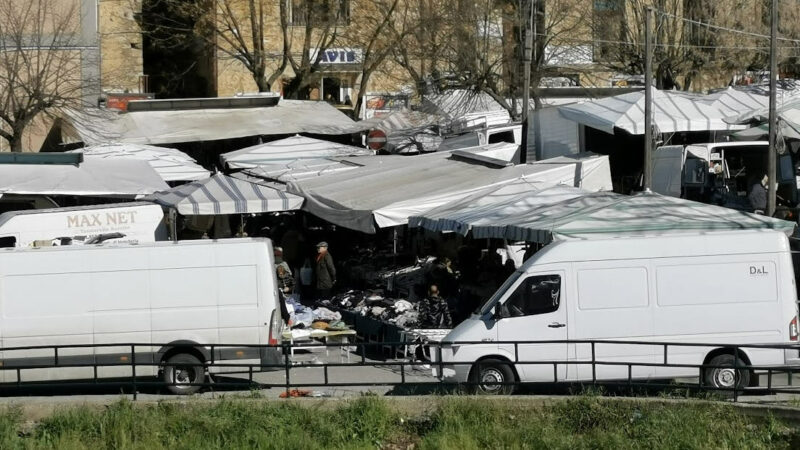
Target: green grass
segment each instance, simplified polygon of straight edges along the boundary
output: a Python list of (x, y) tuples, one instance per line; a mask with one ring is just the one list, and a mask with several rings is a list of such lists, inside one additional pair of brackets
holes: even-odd
[(243, 449), (259, 448), (268, 449), (408, 448), (431, 449), (525, 448), (570, 449), (595, 448), (704, 448), (795, 448), (800, 442), (798, 431), (774, 419), (756, 419), (740, 415), (731, 405), (703, 402), (684, 403), (611, 400), (596, 396), (582, 396), (536, 404), (517, 400), (495, 401), (472, 397), (434, 398), (425, 403), (428, 410), (408, 414), (392, 407), (393, 403), (377, 397), (363, 397), (331, 407), (317, 403), (308, 403), (247, 400), (224, 400), (214, 403), (163, 403), (153, 406), (139, 406), (125, 400), (103, 409), (82, 407), (62, 410), (34, 424), (25, 424), (20, 408), (0, 410), (0, 449), (48, 448), (59, 449), (199, 449), (210, 448)]

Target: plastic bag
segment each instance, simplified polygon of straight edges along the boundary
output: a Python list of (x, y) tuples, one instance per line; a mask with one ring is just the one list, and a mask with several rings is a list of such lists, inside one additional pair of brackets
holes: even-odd
[(313, 270), (308, 260), (306, 260), (304, 265), (300, 270), (300, 276), (301, 284), (305, 286), (310, 286), (312, 282), (313, 274)]

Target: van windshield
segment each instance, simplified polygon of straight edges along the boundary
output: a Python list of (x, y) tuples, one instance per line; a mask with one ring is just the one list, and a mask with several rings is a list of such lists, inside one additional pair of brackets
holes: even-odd
[(503, 284), (492, 296), (484, 305), (480, 310), (480, 315), (484, 315), (488, 313), (495, 305), (504, 294), (522, 275), (522, 271), (515, 271)]

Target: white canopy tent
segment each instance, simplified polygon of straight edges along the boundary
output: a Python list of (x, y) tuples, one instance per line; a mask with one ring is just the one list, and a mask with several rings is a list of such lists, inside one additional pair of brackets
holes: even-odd
[(452, 203), (409, 220), (410, 226), (417, 226), (436, 231), (454, 231), (465, 234), (471, 230), (475, 238), (498, 238), (521, 241), (547, 243), (554, 239), (586, 239), (594, 237), (604, 238), (633, 235), (656, 235), (687, 232), (708, 232), (753, 229), (776, 229), (790, 235), (795, 228), (795, 223), (735, 210), (652, 193), (644, 193), (633, 196), (625, 196), (609, 192), (591, 192), (564, 186), (532, 191), (509, 185), (494, 192), (483, 193), (483, 197), (476, 196), (468, 201)]
[(244, 148), (239, 150), (220, 155), (221, 163), (231, 169), (252, 168), (265, 165), (288, 164), (298, 160), (308, 159), (317, 160), (323, 158), (353, 156), (364, 156), (373, 155), (374, 151), (364, 148), (341, 144), (303, 136), (297, 135), (291, 137)]
[(731, 116), (743, 113), (747, 111), (753, 111), (768, 107), (769, 97), (756, 92), (737, 89), (729, 87), (725, 89), (697, 98), (698, 102), (706, 104), (715, 108), (722, 112), (726, 116)]
[[(645, 133), (644, 119), (645, 93), (642, 91), (557, 107), (561, 116), (587, 126), (612, 134), (616, 127), (634, 135), (641, 135)], [(673, 132), (719, 130), (738, 130), (746, 127), (730, 123), (723, 120), (727, 115), (715, 107), (701, 102), (696, 97), (673, 91), (664, 91), (653, 89), (653, 122), (659, 132)]]
[(160, 111), (142, 111), (119, 113), (110, 111), (68, 112), (66, 130), (72, 129), (72, 139), (90, 145), (112, 142), (144, 144), (166, 144), (184, 142), (207, 141), (262, 135), (305, 133), (324, 134), (348, 134), (366, 129), (326, 102), (289, 100), (282, 99), (277, 106), (267, 107), (217, 109), (195, 109)]
[[(768, 134), (768, 128), (769, 112), (767, 107), (739, 114), (728, 119), (737, 123), (741, 123), (764, 122), (753, 127), (737, 132), (732, 135), (734, 139), (747, 140), (753, 140), (764, 139)], [(795, 100), (781, 106), (776, 110), (779, 121), (779, 133), (785, 138), (800, 139), (800, 100)]]
[[(240, 172), (252, 177), (284, 183), (325, 175), (333, 173), (355, 169), (362, 166), (354, 162), (361, 158), (337, 159), (305, 159), (292, 161), (284, 164), (280, 164), (260, 165), (254, 168), (244, 169)], [(236, 176), (235, 172), (232, 176)]]
[(110, 160), (89, 158), (77, 166), (71, 165), (48, 165), (0, 164), (0, 194), (37, 195), (63, 195), (133, 198), (170, 188), (146, 161), (134, 160)]
[(129, 160), (129, 159), (146, 161), (159, 175), (165, 181), (191, 181), (203, 179), (211, 176), (210, 172), (199, 165), (188, 155), (176, 149), (137, 144), (103, 144), (70, 151), (74, 153), (83, 153), (85, 159), (100, 159), (109, 160), (116, 159)]
[(183, 215), (217, 215), (273, 212), (295, 210), (300, 209), (303, 202), (303, 198), (276, 189), (219, 174), (209, 178), (180, 186), (145, 197), (145, 199), (176, 210)]
[(334, 224), (372, 234), (378, 228), (407, 224), (408, 218), (489, 187), (504, 184), (522, 177), (547, 185), (561, 184), (599, 186), (605, 189), (612, 189), (607, 156), (582, 155), (561, 163), (538, 163), (498, 168), (451, 158), (448, 152), (411, 157), (393, 156), (369, 158), (366, 165), (352, 170), (288, 183), (287, 191), (306, 198), (303, 209)]

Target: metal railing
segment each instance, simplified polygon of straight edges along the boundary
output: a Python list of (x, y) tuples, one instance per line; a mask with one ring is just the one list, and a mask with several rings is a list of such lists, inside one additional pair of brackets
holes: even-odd
[[(473, 341), (416, 343), (412, 342), (356, 342), (316, 343), (314, 347), (339, 349), (349, 354), (347, 362), (322, 362), (311, 365), (299, 365), (293, 354), (292, 349), (308, 349), (308, 344), (283, 342), (279, 345), (142, 343), (79, 344), (9, 347), (0, 349), (0, 375), (6, 382), (0, 385), (0, 395), (9, 388), (36, 387), (81, 388), (98, 386), (131, 389), (134, 400), (142, 389), (168, 388), (172, 386), (207, 388), (211, 390), (241, 388), (282, 388), (288, 393), (294, 388), (327, 387), (425, 386), (438, 388), (471, 387), (490, 384), (494, 386), (524, 386), (577, 384), (609, 387), (662, 389), (685, 388), (702, 391), (724, 391), (736, 402), (741, 394), (754, 391), (771, 394), (784, 393), (800, 394), (800, 385), (794, 386), (794, 372), (800, 372), (800, 365), (787, 363), (770, 365), (752, 365), (747, 354), (767, 350), (779, 351), (797, 358), (800, 354), (800, 346), (796, 344), (744, 344), (688, 343), (606, 340), (541, 340), (537, 341)], [(443, 352), (472, 345), (497, 347), (495, 364), (505, 365), (515, 373), (515, 379), (491, 383), (474, 379), (450, 380), (442, 376), (445, 369), (461, 368), (469, 371), (486, 363), (479, 361), (443, 361)], [(417, 360), (399, 359), (372, 360), (373, 355), (384, 356), (387, 348), (394, 356), (409, 345), (425, 345), (435, 357), (427, 362), (436, 373), (429, 381), (407, 380), (414, 371), (408, 369), (426, 362)], [(331, 368), (391, 367), (399, 369), (397, 381), (336, 381), (331, 379)], [(217, 375), (240, 375), (235, 379), (220, 381), (204, 377), (202, 382), (185, 382), (143, 379), (141, 367), (149, 367), (148, 373), (190, 367)], [(26, 372), (36, 370), (58, 370), (72, 368), (92, 368), (92, 377), (59, 381), (25, 381)], [(702, 354), (729, 354), (733, 356), (733, 364), (713, 365), (704, 360), (700, 363), (670, 363), (670, 357), (681, 354), (676, 349), (688, 349), (703, 347)], [(622, 346), (644, 346), (651, 349), (643, 361), (609, 360), (599, 356), (598, 348)], [(526, 345), (564, 345), (564, 359), (546, 360), (523, 359), (520, 354)], [(636, 368), (653, 371), (658, 368), (687, 370), (680, 378), (698, 377), (698, 382), (679, 384), (659, 381), (670, 377), (657, 378), (651, 374), (643, 377), (633, 373)], [(711, 386), (704, 383), (704, 372), (712, 369), (734, 369), (734, 382), (732, 387)], [(292, 371), (300, 367), (314, 367), (322, 371), (322, 382), (292, 382)], [(519, 368), (552, 366), (552, 379), (519, 380)], [(272, 352), (274, 362), (239, 361), (220, 357), (224, 352), (257, 355)], [(285, 381), (272, 383), (257, 382), (253, 375), (262, 371), (284, 371)], [(766, 386), (739, 386), (744, 371), (754, 374), (767, 374)], [(559, 368), (577, 368), (591, 366), (591, 378), (587, 375), (581, 379), (559, 375)], [(104, 368), (130, 368), (130, 374), (107, 380), (97, 374)], [(164, 357), (181, 353), (197, 355), (198, 363), (168, 363)], [(598, 368), (624, 368), (624, 376), (599, 376)], [(579, 347), (589, 348), (587, 357), (567, 359), (568, 351), (577, 356)], [(785, 385), (774, 384), (774, 376), (785, 373), (787, 381)], [(354, 353), (356, 361), (349, 361)]]

